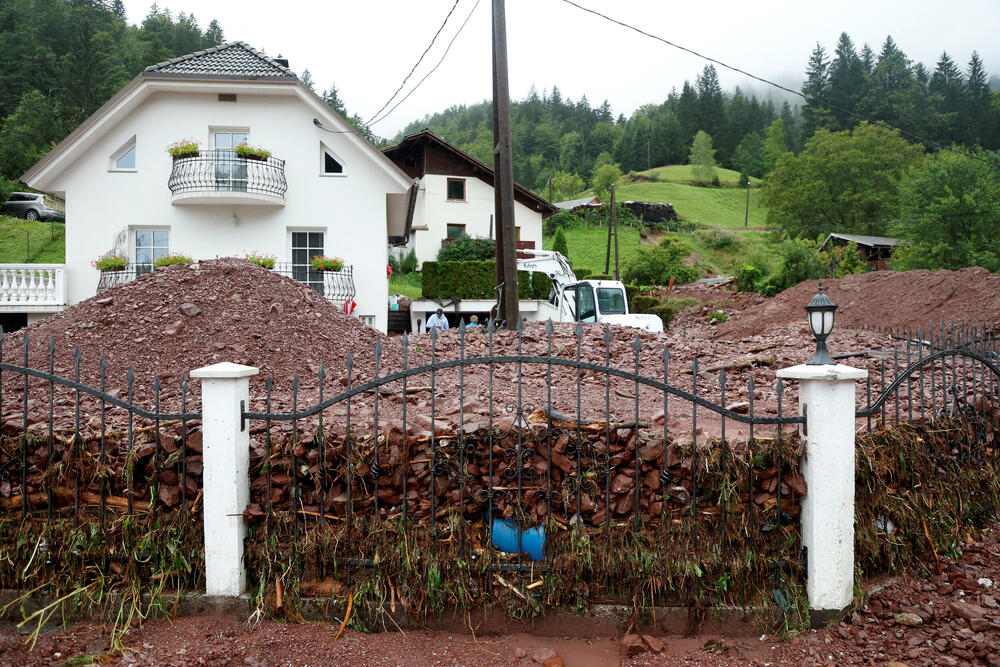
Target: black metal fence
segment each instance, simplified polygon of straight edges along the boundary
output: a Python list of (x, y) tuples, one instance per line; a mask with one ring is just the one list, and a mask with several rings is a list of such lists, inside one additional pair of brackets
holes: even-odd
[[(794, 577), (799, 557), (797, 518), (803, 487), (790, 426), (804, 423), (804, 417), (787, 414), (782, 381), (775, 385), (776, 401), (766, 413), (758, 407), (753, 379), (747, 388), (748, 402), (738, 413), (728, 408), (725, 369), (714, 386), (706, 384), (694, 359), (687, 388), (670, 379), (670, 349), (648, 353), (637, 334), (624, 359), (610, 329), (602, 327), (603, 351), (587, 347), (582, 324), (572, 330), (575, 346), (562, 345), (549, 322), (540, 341), (537, 329), (502, 335), (489, 326), (445, 334), (451, 344), (442, 354), (442, 337), (435, 331), (415, 345), (405, 334), (401, 339), (401, 366), (384, 371), (382, 342), (374, 344), (375, 366), (360, 377), (350, 355), (343, 369), (319, 369), (316, 380), (321, 392), (315, 404), (299, 410), (299, 379), (291, 381), (292, 411), (271, 411), (273, 394), (283, 389), (267, 378), (264, 410), (243, 410), (248, 430), (264, 449), (247, 514), (267, 542), (274, 527), (292, 521), (295, 541), (315, 532), (333, 531), (337, 545), (327, 557), (350, 580), (352, 568), (379, 568), (390, 542), (411, 540), (422, 529), (436, 542), (458, 543), (463, 558), (488, 559), (490, 572), (538, 573), (565, 566), (566, 536), (585, 533), (600, 559), (614, 559), (624, 540), (634, 544), (651, 540), (657, 550), (674, 551), (672, 561), (715, 572), (731, 561), (748, 561), (779, 590), (783, 571)], [(340, 386), (332, 397), (323, 395), (328, 376), (338, 377)], [(662, 369), (658, 378), (643, 373), (652, 360)], [(544, 349), (543, 353), (524, 353), (525, 339)], [(672, 568), (669, 557), (657, 555), (658, 567)], [(680, 426), (670, 415), (684, 415)]]
[[(864, 356), (878, 356), (878, 372), (869, 375), (865, 385), (865, 407), (858, 410), (857, 417), (863, 420), (868, 431), (918, 419), (922, 421), (966, 413), (980, 414), (994, 424), (1000, 415), (996, 404), (1000, 389), (1000, 341), (992, 326), (952, 322), (917, 330), (892, 327), (866, 326), (861, 328), (889, 336), (893, 343), (892, 349), (865, 352)], [(872, 375), (876, 376), (882, 393), (873, 399)], [(841, 359), (858, 355), (837, 356)]]
[(270, 157), (265, 160), (239, 158), (232, 150), (224, 149), (209, 155), (174, 159), (168, 185), (172, 195), (213, 191), (218, 192), (251, 193), (283, 198), (287, 190), (284, 160)]
[[(306, 392), (297, 377), (283, 386), (270, 378), (241, 415), (251, 437), (251, 503), (245, 514), (254, 526), (248, 551), (297, 552), (308, 542), (327, 563), (322, 576), (350, 577), (375, 572), (391, 579), (387, 552), (405, 548), (407, 563), (419, 562), (445, 542), (461, 562), (481, 562), (491, 578), (553, 571), (611, 593), (615, 580), (641, 587), (643, 578), (683, 576), (713, 585), (722, 600), (747, 602), (728, 587), (747, 572), (768, 584), (779, 607), (790, 605), (785, 585), (801, 576), (797, 517), (805, 487), (798, 470), (799, 444), (794, 431), (806, 418), (788, 413), (784, 385), (778, 380), (765, 406), (751, 377), (737, 413), (726, 371), (704, 376), (696, 359), (679, 375), (661, 338), (638, 333), (627, 342), (609, 328), (549, 325), (499, 333), (490, 325), (411, 340), (404, 335), (395, 350), (375, 341), (371, 367), (358, 365), (349, 353), (344, 368), (320, 368)], [(0, 347), (0, 501), (2, 520), (17, 517), (91, 521), (104, 534), (109, 509), (125, 516), (190, 513), (201, 498), (201, 412), (191, 410), (187, 380), (170, 389), (169, 409), (162, 409), (164, 389), (158, 377), (141, 386), (130, 370), (123, 388), (108, 389), (107, 364), (100, 360), (96, 387), (81, 381), (81, 354), (76, 350), (72, 378), (56, 374), (56, 343), (47, 343), (47, 371), (29, 367), (31, 342), (26, 331), (20, 356)], [(871, 431), (897, 423), (966, 414), (976, 417), (985, 443), (997, 433), (998, 341), (982, 327), (959, 327), (926, 335), (899, 335), (906, 346), (881, 355), (881, 394), (873, 399), (870, 377), (857, 419)], [(622, 576), (625, 565), (640, 570), (640, 578)], [(290, 528), (288, 543), (274, 538), (283, 526)], [(425, 533), (431, 542), (417, 546), (410, 536)], [(152, 409), (138, 405), (139, 394), (152, 400)], [(671, 593), (684, 595), (683, 584), (672, 584)]]

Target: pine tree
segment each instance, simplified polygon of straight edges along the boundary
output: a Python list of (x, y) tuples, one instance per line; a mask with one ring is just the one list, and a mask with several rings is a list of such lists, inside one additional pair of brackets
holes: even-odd
[(966, 131), (966, 141), (970, 144), (982, 144), (986, 138), (987, 132), (987, 124), (990, 107), (990, 89), (983, 63), (977, 52), (974, 51), (969, 61), (966, 80), (966, 107), (964, 111)]
[(703, 185), (712, 183), (716, 177), (715, 168), (716, 164), (715, 153), (710, 135), (700, 129), (695, 136), (691, 146), (689, 162), (696, 182)]
[(310, 70), (307, 68), (303, 70), (300, 81), (308, 88), (312, 91), (315, 91), (315, 83), (312, 77)]
[[(854, 111), (862, 94), (865, 80), (864, 66), (861, 60), (857, 55), (853, 43), (847, 33), (842, 32), (835, 49), (835, 54), (829, 68), (829, 90), (826, 98), (828, 102), (848, 111)], [(836, 129), (849, 129), (857, 123), (854, 117), (842, 111), (833, 110)]]
[(700, 129), (704, 130), (713, 136), (718, 136), (724, 131), (725, 119), (724, 100), (723, 95), (716, 71), (713, 65), (709, 64), (704, 69), (702, 73), (696, 80), (700, 121)]
[(568, 244), (567, 241), (566, 236), (562, 228), (558, 228), (555, 233), (552, 247), (553, 251), (560, 253), (565, 257), (569, 256)]
[(934, 72), (929, 81), (928, 89), (939, 123), (939, 138), (949, 142), (960, 142), (965, 138), (961, 136), (959, 114), (967, 108), (965, 96), (965, 81), (961, 72), (947, 53), (943, 52), (938, 61)]
[(806, 135), (811, 136), (820, 128), (829, 127), (832, 121), (831, 113), (825, 103), (829, 90), (829, 63), (827, 59), (825, 50), (818, 42), (809, 59), (806, 74), (806, 80), (802, 88), (802, 93), (808, 98), (802, 112), (803, 113)]
[(216, 46), (224, 43), (224, 35), (221, 27), (216, 19), (213, 19), (209, 24), (207, 29), (205, 32), (205, 39), (210, 46)]

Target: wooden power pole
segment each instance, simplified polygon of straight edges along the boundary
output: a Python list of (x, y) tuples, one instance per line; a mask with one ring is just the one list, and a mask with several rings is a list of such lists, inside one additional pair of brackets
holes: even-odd
[(617, 225), (615, 185), (613, 183), (611, 186), (610, 221), (610, 226), (612, 227), (614, 235), (614, 247), (615, 251), (614, 258), (615, 262), (614, 277), (616, 281), (620, 280), (619, 275), (619, 241)]
[(492, 0), (493, 87), (494, 153), (494, 184), (496, 224), (497, 283), (504, 285), (499, 317), (506, 320), (507, 329), (515, 329), (520, 321), (518, 295), (516, 257), (513, 180), (507, 50), (504, 0)]

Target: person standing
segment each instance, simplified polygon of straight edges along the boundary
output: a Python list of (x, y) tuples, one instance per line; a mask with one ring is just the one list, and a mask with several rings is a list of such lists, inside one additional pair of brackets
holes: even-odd
[(449, 325), (448, 321), (444, 315), (442, 308), (438, 308), (434, 315), (430, 316), (427, 320), (426, 325), (427, 330), (429, 331), (433, 329), (444, 330), (449, 330)]

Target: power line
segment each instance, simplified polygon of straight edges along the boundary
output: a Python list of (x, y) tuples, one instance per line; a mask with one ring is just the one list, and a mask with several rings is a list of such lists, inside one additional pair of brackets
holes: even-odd
[(369, 122), (368, 126), (380, 122), (390, 115), (393, 111), (410, 97), (424, 82), (430, 75), (434, 73), (443, 62), (447, 56), (452, 46), (467, 24), (478, 7), (481, 0), (476, 0), (476, 3), (450, 41), (440, 59), (434, 66), (405, 96), (383, 115)]
[(422, 54), (393, 95), (386, 102), (369, 120), (365, 125), (370, 125), (385, 109), (396, 97), (402, 90), (407, 82), (434, 44), (438, 36), (444, 28), (458, 4), (460, 0), (455, 1), (445, 18), (443, 22), (434, 35)]
[(1000, 163), (956, 149), (893, 126), (883, 121), (876, 120), (855, 112), (784, 86), (681, 45), (611, 17), (598, 11), (585, 7), (571, 0), (560, 0), (585, 12), (597, 16), (617, 25), (633, 31), (677, 49), (686, 52), (757, 81), (802, 98), (808, 102), (824, 106), (852, 117), (889, 130), (918, 142), (922, 143), (1000, 168)]

